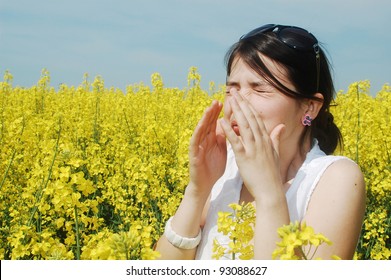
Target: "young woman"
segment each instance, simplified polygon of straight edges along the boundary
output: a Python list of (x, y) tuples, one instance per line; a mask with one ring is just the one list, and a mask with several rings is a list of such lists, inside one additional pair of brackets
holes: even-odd
[(316, 252), (315, 258), (329, 259), (333, 254), (347, 260), (353, 257), (360, 233), (365, 207), (365, 187), (362, 173), (356, 163), (345, 157), (331, 155), (339, 144), (341, 137), (328, 108), (335, 94), (328, 61), (316, 38), (310, 32), (298, 27), (269, 24), (258, 28), (241, 37), (226, 54), (227, 70), (227, 92), (222, 120), (218, 118), (223, 106), (215, 100), (205, 112), (195, 130), (190, 143), (190, 181), (185, 191), (184, 197), (176, 213), (167, 223), (164, 235), (159, 240), (156, 247), (164, 259), (211, 259), (213, 239), (217, 238), (221, 244), (227, 241), (227, 237), (217, 231), (217, 212), (229, 210), (229, 203), (252, 202), (256, 208), (256, 222), (254, 230), (254, 259), (270, 259), (278, 241), (277, 228), (292, 221), (304, 221), (317, 232), (322, 233), (332, 241), (332, 245), (321, 245)]

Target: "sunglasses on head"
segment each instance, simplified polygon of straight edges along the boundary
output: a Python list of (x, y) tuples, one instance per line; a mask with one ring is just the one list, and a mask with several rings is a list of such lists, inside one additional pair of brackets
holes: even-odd
[(310, 52), (314, 52), (316, 57), (317, 75), (317, 92), (319, 88), (320, 62), (320, 50), (319, 46), (318, 41), (313, 34), (306, 30), (302, 28), (294, 26), (289, 26), (273, 24), (267, 24), (253, 30), (246, 34), (240, 37), (240, 40), (244, 40), (251, 37), (268, 32), (272, 32), (276, 34), (277, 38), (282, 42), (289, 47), (299, 51)]

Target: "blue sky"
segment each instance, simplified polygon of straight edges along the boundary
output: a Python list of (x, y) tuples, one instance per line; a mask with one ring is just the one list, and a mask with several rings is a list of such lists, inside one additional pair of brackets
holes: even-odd
[(102, 76), (106, 86), (123, 87), (139, 83), (150, 84), (151, 73), (158, 72), (162, 75), (165, 86), (183, 88), (187, 86), (187, 73), (190, 66), (196, 66), (202, 77), (202, 86), (207, 90), (209, 81), (222, 85), (225, 81), (224, 55), (229, 46), (243, 34), (254, 28), (267, 23), (298, 25), (310, 30), (326, 48), (332, 62), (337, 90), (346, 90), (350, 83), (361, 80), (371, 80), (373, 95), (386, 83), (391, 83), (391, 22), (391, 1), (387, 0), (324, 0), (274, 0), (212, 0), (187, 1), (173, 0), (62, 0), (0, 0), (0, 69), (1, 77), (7, 69), (14, 75), (14, 85), (29, 87), (37, 82), (43, 68), (49, 69), (51, 77), (51, 85), (56, 87), (61, 83), (78, 86), (82, 81), (85, 72), (92, 78), (98, 75)]

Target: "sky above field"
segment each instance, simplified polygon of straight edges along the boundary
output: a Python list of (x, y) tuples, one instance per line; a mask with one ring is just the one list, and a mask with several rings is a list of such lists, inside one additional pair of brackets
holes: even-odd
[(44, 67), (50, 72), (52, 86), (56, 87), (61, 83), (77, 86), (83, 81), (83, 74), (88, 73), (91, 80), (98, 75), (102, 76), (106, 86), (124, 89), (128, 85), (143, 83), (149, 85), (151, 73), (157, 72), (161, 74), (165, 86), (183, 88), (187, 86), (187, 73), (191, 66), (197, 67), (202, 79), (201, 85), (207, 90), (210, 80), (220, 85), (225, 83), (224, 55), (228, 48), (243, 34), (265, 23), (277, 23), (301, 26), (312, 32), (324, 46), (331, 59), (337, 90), (346, 90), (350, 83), (361, 80), (371, 80), (371, 91), (373, 95), (386, 83), (391, 83), (391, 0), (295, 0), (212, 0), (187, 1), (173, 0), (33, 0), (0, 0), (0, 77), (8, 69), (14, 77), (13, 85), (29, 87), (37, 83)]

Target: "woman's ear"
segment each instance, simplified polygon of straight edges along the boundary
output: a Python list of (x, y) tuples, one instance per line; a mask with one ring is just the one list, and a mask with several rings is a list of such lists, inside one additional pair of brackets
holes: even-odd
[(301, 123), (302, 121), (303, 126), (311, 126), (312, 121), (316, 118), (323, 105), (324, 98), (322, 94), (321, 93), (317, 93), (314, 95), (317, 99), (307, 99), (303, 104), (303, 114), (301, 118)]
[(306, 103), (305, 110), (305, 114), (310, 116), (312, 118), (310, 119), (315, 119), (317, 116), (323, 105), (324, 98), (322, 94), (321, 93), (317, 93), (313, 95), (318, 99), (308, 99)]

